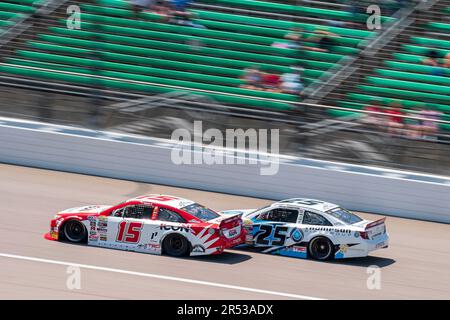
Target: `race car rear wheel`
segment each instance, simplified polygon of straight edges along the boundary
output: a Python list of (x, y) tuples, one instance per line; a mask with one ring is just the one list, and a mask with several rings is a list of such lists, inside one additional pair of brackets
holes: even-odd
[(87, 236), (87, 231), (85, 227), (80, 221), (76, 220), (69, 220), (64, 224), (63, 229), (64, 236), (68, 241), (76, 243), (84, 242), (86, 240)]
[(181, 235), (177, 234), (170, 234), (164, 239), (163, 243), (163, 247), (164, 253), (168, 254), (170, 256), (178, 257), (187, 255), (187, 254), (189, 250), (189, 243), (185, 237)]
[(309, 254), (313, 259), (318, 260), (327, 260), (331, 258), (333, 254), (333, 245), (331, 241), (327, 238), (323, 237), (316, 237), (309, 242), (308, 249)]

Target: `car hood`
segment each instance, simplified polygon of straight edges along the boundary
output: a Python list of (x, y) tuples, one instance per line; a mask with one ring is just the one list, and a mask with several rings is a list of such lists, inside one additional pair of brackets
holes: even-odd
[(76, 214), (97, 214), (111, 207), (110, 205), (86, 205), (88, 206), (75, 207), (64, 210), (59, 212), (58, 215), (61, 216)]

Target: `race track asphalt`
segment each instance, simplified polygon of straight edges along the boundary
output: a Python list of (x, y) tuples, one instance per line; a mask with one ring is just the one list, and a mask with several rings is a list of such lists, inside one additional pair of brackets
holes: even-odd
[[(389, 248), (373, 252), (370, 257), (330, 262), (321, 262), (268, 255), (240, 250), (230, 250), (222, 255), (191, 258), (175, 258), (76, 245), (45, 240), (42, 235), (48, 231), (50, 219), (61, 209), (89, 204), (113, 204), (141, 194), (156, 193), (171, 194), (191, 199), (217, 210), (240, 208), (256, 208), (271, 202), (266, 200), (156, 185), (8, 165), (0, 165), (1, 222), (0, 227), (0, 299), (244, 299), (314, 299), (450, 299), (450, 225), (391, 217), (387, 218), (387, 227), (391, 239)], [(67, 283), (70, 276), (67, 272), (69, 264), (81, 264), (81, 289), (68, 289)], [(367, 286), (368, 267), (373, 265), (380, 266), (381, 288), (369, 290)], [(361, 213), (364, 218), (377, 219), (377, 215)]]

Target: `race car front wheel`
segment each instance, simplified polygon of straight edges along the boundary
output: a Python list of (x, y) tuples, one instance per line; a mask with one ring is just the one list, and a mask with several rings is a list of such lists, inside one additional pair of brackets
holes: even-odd
[(333, 246), (330, 240), (324, 237), (316, 237), (310, 241), (308, 248), (309, 255), (314, 259), (317, 260), (327, 260), (331, 258), (333, 253)]
[(85, 227), (80, 221), (76, 220), (68, 220), (64, 225), (63, 231), (64, 233), (65, 238), (71, 242), (79, 243), (85, 241), (87, 237), (87, 232)]
[(189, 243), (185, 237), (181, 235), (177, 234), (172, 234), (167, 236), (164, 240), (163, 244), (163, 248), (164, 252), (170, 256), (178, 257), (187, 255), (187, 254), (189, 250)]

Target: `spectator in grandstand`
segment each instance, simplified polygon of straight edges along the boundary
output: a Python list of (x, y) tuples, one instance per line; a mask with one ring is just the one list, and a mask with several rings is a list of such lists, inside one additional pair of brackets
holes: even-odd
[(424, 118), (422, 121), (422, 127), (421, 129), (423, 134), (423, 138), (433, 140), (435, 140), (439, 129), (439, 124), (436, 120), (440, 120), (442, 113), (438, 111), (436, 111), (434, 107), (430, 106), (426, 106), (419, 114), (422, 118)]
[(282, 74), (281, 79), (281, 89), (283, 93), (291, 94), (296, 95), (300, 95), (304, 87), (301, 80), (301, 73), (303, 70), (303, 68), (295, 66), (292, 66), (290, 72), (289, 72)]
[(262, 78), (262, 85), (265, 91), (274, 92), (281, 92), (281, 87), (280, 89), (281, 83), (281, 78), (279, 75), (270, 73), (263, 73)]
[(404, 126), (403, 117), (402, 117), (404, 114), (402, 110), (402, 106), (401, 103), (397, 102), (392, 102), (389, 108), (387, 108), (384, 112), (387, 116), (387, 131), (389, 134), (396, 135), (401, 135), (403, 132)]
[(262, 78), (263, 74), (260, 70), (259, 66), (255, 65), (245, 69), (242, 78), (242, 80), (246, 83), (240, 87), (242, 87), (248, 89), (262, 89)]

